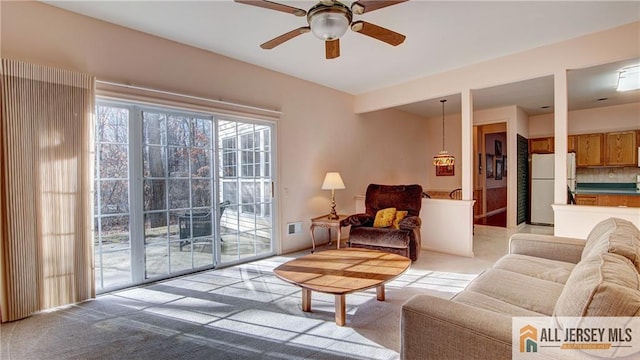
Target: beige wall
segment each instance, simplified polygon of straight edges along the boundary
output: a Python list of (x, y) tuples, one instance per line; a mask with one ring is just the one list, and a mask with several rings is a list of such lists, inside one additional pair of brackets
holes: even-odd
[[(337, 209), (341, 214), (354, 212), (354, 195), (363, 193), (367, 183), (375, 181), (385, 183), (404, 182), (421, 183), (426, 177), (425, 163), (432, 156), (425, 153), (425, 125), (422, 119), (397, 111), (383, 111), (362, 115), (355, 115), (353, 96), (222, 56), (72, 13), (37, 2), (1, 2), (1, 57), (95, 74), (98, 79), (278, 110), (283, 113), (277, 121), (278, 181), (276, 185), (276, 200), (279, 206), (278, 227), (281, 253), (310, 247), (309, 220), (330, 210), (330, 192), (319, 190), (326, 171), (340, 171), (347, 189), (336, 191)], [(285, 236), (286, 222), (303, 221), (303, 233)]]
[[(609, 106), (583, 110), (569, 111), (568, 116), (568, 134), (581, 134), (618, 131), (636, 129), (640, 129), (640, 103), (633, 103), (621, 105)], [(529, 127), (530, 138), (553, 136), (554, 132), (554, 114), (544, 114), (542, 115), (530, 116)]]
[(465, 67), (370, 92), (356, 96), (355, 111), (361, 113), (436, 98), (449, 94), (456, 94), (465, 89), (479, 89), (552, 75), (559, 71), (564, 73), (567, 69), (578, 69), (612, 62), (637, 58), (640, 54), (640, 21), (623, 26), (565, 41), (482, 62)]

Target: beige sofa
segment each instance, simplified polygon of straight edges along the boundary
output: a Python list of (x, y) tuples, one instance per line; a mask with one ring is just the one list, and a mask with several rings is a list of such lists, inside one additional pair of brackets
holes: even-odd
[(401, 359), (510, 359), (512, 354), (512, 316), (640, 316), (640, 231), (632, 223), (621, 219), (611, 218), (596, 224), (586, 240), (531, 234), (515, 234), (510, 238), (509, 253), (475, 279), (462, 291), (449, 300), (427, 295), (416, 295), (403, 304), (401, 319)]

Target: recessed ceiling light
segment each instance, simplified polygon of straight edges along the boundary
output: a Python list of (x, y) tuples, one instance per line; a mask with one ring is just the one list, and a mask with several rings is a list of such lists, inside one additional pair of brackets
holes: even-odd
[(595, 100), (597, 101), (604, 101), (608, 100), (608, 97), (602, 97), (604, 98), (599, 98)]
[(539, 108), (543, 109), (547, 109), (551, 107), (552, 106), (547, 105), (546, 106), (542, 106)]
[(640, 89), (640, 64), (636, 65), (623, 68), (619, 73), (618, 83), (617, 87), (617, 91), (621, 91), (620, 92), (633, 90)]

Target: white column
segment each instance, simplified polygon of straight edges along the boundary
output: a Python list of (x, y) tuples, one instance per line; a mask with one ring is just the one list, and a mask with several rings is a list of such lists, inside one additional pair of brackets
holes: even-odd
[(555, 177), (554, 186), (554, 204), (566, 204), (567, 200), (567, 160), (568, 132), (568, 98), (567, 75), (565, 68), (554, 72), (554, 136), (555, 162), (554, 173)]
[(462, 177), (461, 181), (462, 189), (462, 200), (472, 200), (474, 187), (473, 184), (473, 173), (474, 169), (473, 160), (473, 140), (472, 136), (473, 132), (473, 101), (471, 89), (464, 89), (461, 94), (461, 132), (462, 140), (461, 173)]

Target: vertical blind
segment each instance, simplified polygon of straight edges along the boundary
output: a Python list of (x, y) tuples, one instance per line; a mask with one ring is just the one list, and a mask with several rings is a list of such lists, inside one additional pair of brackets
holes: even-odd
[(92, 137), (95, 78), (88, 75), (6, 59), (2, 59), (0, 97), (2, 108), (0, 117), (0, 305), (2, 322), (17, 320), (44, 309), (77, 302), (95, 297), (92, 240)]

